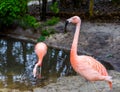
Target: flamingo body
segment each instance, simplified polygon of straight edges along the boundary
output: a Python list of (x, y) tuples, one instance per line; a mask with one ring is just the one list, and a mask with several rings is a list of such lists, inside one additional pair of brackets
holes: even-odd
[(35, 65), (33, 69), (33, 73), (34, 77), (36, 77), (37, 67), (40, 66), (41, 67), (42, 66), (42, 62), (43, 58), (47, 52), (47, 45), (45, 43), (41, 42), (40, 42), (36, 44), (35, 47), (35, 53), (36, 53), (38, 57), (38, 61)]
[[(72, 60), (72, 57), (71, 60), (71, 64), (72, 66), (75, 71), (86, 78), (87, 80), (92, 81), (97, 81), (99, 79), (100, 80), (104, 80), (104, 77), (100, 76), (102, 75), (107, 76), (108, 74), (104, 66), (96, 60), (93, 58), (89, 56), (81, 55), (82, 56), (77, 56), (75, 59), (75, 60), (74, 59)], [(75, 62), (72, 62), (72, 61), (75, 61)]]
[(106, 68), (98, 61), (92, 57), (91, 56), (81, 55), (79, 56), (77, 53), (77, 47), (79, 35), (80, 27), (81, 23), (81, 19), (77, 16), (74, 16), (72, 17), (68, 19), (67, 18), (67, 23), (71, 23), (76, 24), (76, 28), (74, 36), (73, 41), (71, 48), (70, 57), (70, 61), (72, 66), (75, 71), (86, 79), (90, 81), (107, 81), (109, 84), (111, 90), (112, 88), (112, 79), (111, 79), (112, 77), (108, 75)]

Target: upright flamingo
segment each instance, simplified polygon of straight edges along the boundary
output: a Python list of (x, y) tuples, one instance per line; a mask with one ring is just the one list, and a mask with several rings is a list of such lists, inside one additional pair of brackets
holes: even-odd
[(73, 68), (76, 72), (88, 80), (92, 82), (93, 81), (107, 81), (109, 85), (110, 89), (112, 89), (112, 77), (108, 75), (106, 68), (98, 61), (92, 57), (91, 56), (81, 55), (79, 56), (77, 53), (77, 48), (79, 33), (81, 24), (81, 20), (78, 16), (74, 16), (72, 17), (68, 19), (67, 19), (66, 23), (65, 28), (66, 29), (67, 24), (70, 23), (76, 24), (76, 28), (73, 41), (70, 54), (70, 61)]
[[(47, 52), (47, 45), (45, 43), (41, 42), (40, 42), (36, 44), (35, 47), (35, 53), (36, 53), (38, 57), (38, 61), (35, 65), (33, 69), (33, 73), (34, 77), (36, 77), (37, 69), (37, 68), (39, 65), (41, 70), (42, 62), (43, 58)], [(41, 71), (40, 72), (41, 74)]]

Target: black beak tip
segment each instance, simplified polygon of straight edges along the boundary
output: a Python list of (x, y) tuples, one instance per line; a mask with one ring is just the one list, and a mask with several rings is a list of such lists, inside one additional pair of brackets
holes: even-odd
[(36, 79), (38, 77), (35, 76), (34, 78)]
[(64, 31), (66, 34), (67, 30), (66, 29), (69, 22), (69, 21), (66, 20), (65, 25)]

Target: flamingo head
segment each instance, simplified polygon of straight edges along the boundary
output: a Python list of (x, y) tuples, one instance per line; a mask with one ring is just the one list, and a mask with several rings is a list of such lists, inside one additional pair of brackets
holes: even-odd
[[(38, 76), (36, 75), (41, 76), (41, 67), (43, 66), (39, 65), (39, 61), (38, 63), (36, 63), (33, 69), (33, 76), (35, 77)], [(40, 74), (36, 73), (38, 72), (38, 65), (40, 70), (39, 71)]]
[(81, 20), (79, 16), (74, 16), (66, 20), (65, 27), (65, 33), (66, 31), (67, 25), (70, 23), (77, 24), (81, 22)]

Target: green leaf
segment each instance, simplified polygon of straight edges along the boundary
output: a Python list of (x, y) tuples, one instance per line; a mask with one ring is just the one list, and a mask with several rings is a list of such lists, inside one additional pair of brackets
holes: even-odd
[(40, 36), (37, 40), (37, 42), (43, 42), (45, 40), (45, 36)]

